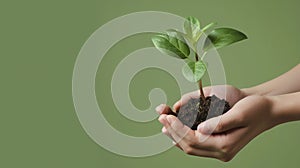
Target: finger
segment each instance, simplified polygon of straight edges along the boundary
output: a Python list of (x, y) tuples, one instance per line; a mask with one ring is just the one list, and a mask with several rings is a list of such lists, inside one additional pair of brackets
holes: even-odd
[(178, 111), (182, 103), (181, 104), (181, 100), (177, 101), (173, 106), (173, 109), (174, 111)]
[(173, 109), (174, 111), (178, 111), (180, 107), (181, 106), (186, 103), (192, 98), (199, 98), (200, 96), (199, 90), (195, 91), (194, 91), (183, 95), (180, 100), (179, 100), (173, 105)]
[(215, 144), (218, 144), (217, 138), (210, 138), (203, 142), (198, 141), (198, 139), (196, 135), (195, 137), (195, 132), (193, 131), (188, 127), (182, 124), (176, 117), (168, 115), (169, 116), (165, 116), (164, 121), (165, 119), (165, 126), (169, 134), (172, 138), (177, 147), (181, 149), (187, 153), (187, 154), (200, 156), (217, 158), (219, 156), (218, 154), (217, 145)]
[[(172, 139), (172, 143), (178, 148), (181, 150), (183, 150), (181, 146), (180, 147), (179, 143), (176, 143), (175, 141), (168, 131), (165, 126), (162, 128), (162, 133), (166, 135), (171, 139)], [(162, 121), (167, 119), (165, 119), (165, 116), (161, 116), (163, 117), (160, 117), (160, 121), (165, 124), (166, 121)]]
[(161, 104), (154, 109), (156, 110), (158, 114), (169, 114), (174, 113), (171, 109), (170, 107), (165, 104)]
[(167, 121), (168, 121), (171, 128), (167, 129), (167, 130), (172, 138), (177, 143), (182, 147), (187, 147), (187, 146), (191, 147), (195, 147), (203, 150), (214, 151), (217, 149), (218, 140), (212, 136), (200, 133), (199, 131), (194, 131), (192, 130), (188, 127), (182, 124), (176, 117), (172, 116), (166, 116)]
[[(165, 127), (162, 128), (162, 133), (169, 137), (171, 139), (173, 138), (171, 136)], [(174, 142), (174, 141), (173, 140), (173, 142)]]
[(170, 134), (167, 128), (169, 124), (168, 123), (167, 119), (166, 118), (167, 115), (165, 114), (161, 114), (163, 115), (160, 115), (159, 119), (158, 119), (160, 123), (164, 125), (161, 131), (162, 131), (162, 133), (169, 137), (171, 140), (172, 138), (173, 143), (175, 140), (174, 139)]
[(181, 146), (177, 143), (174, 141), (171, 142), (175, 145), (173, 146), (175, 146), (181, 150), (183, 150)]
[[(186, 146), (182, 140), (182, 138), (176, 134), (176, 132), (171, 126), (168, 120), (167, 119), (168, 116), (164, 114), (159, 117), (159, 121), (165, 126), (162, 128), (162, 132), (173, 140), (173, 144), (177, 146), (178, 148), (182, 149), (181, 145), (182, 146)], [(173, 116), (172, 116), (172, 117), (176, 118)], [(175, 129), (177, 129), (176, 127)]]
[(174, 141), (178, 143), (180, 141), (181, 141), (182, 138), (177, 135), (175, 130), (171, 127), (169, 121), (167, 119), (168, 116), (172, 116), (172, 117), (177, 118), (175, 117), (171, 115), (162, 114), (159, 118), (160, 119), (158, 119), (161, 124), (163, 124), (164, 128), (163, 126), (162, 132), (166, 135), (170, 137)]
[(163, 124), (166, 130), (166, 131), (164, 130), (168, 136), (169, 135), (171, 138), (171, 139), (177, 143), (178, 143), (183, 139), (177, 135), (176, 132), (171, 126), (167, 119), (168, 116), (173, 116), (171, 115), (166, 115), (164, 114), (159, 117), (159, 121)]
[(183, 138), (187, 140), (192, 140), (194, 137), (194, 131), (193, 131), (188, 127), (181, 122), (177, 117), (169, 115), (170, 116), (166, 116), (166, 118), (168, 122), (171, 127), (172, 130), (174, 130), (173, 134), (176, 134), (171, 136), (175, 136), (179, 138), (174, 142), (178, 142), (177, 143), (183, 139)]
[[(166, 116), (167, 122), (168, 120), (170, 127), (171, 125), (171, 129), (168, 129), (169, 134), (174, 138), (175, 142), (179, 143), (180, 146), (187, 146), (200, 148), (203, 150), (215, 151), (213, 150), (216, 149), (215, 143), (216, 144), (217, 143), (217, 139), (215, 138), (210, 138), (209, 135), (205, 135), (200, 133), (201, 132), (196, 132), (192, 130), (188, 127), (182, 124), (176, 117), (172, 116)], [(170, 133), (169, 130), (175, 130), (174, 133)]]
[(237, 113), (235, 109), (231, 109), (226, 113), (217, 117), (212, 118), (198, 125), (197, 130), (202, 133), (205, 134), (221, 133), (232, 129), (241, 127), (243, 126), (243, 122), (241, 118)]
[[(175, 142), (177, 142), (183, 140), (187, 142), (190, 146), (194, 146), (192, 145), (197, 144), (197, 146), (206, 149), (211, 149), (216, 142), (215, 139), (209, 140), (211, 141), (206, 141), (209, 137), (209, 135), (202, 134), (198, 131), (196, 132), (192, 130), (181, 122), (179, 119), (173, 116), (166, 116), (166, 118), (168, 122), (172, 129), (173, 130), (175, 130), (174, 134), (176, 134), (176, 138), (177, 137), (181, 138)], [(170, 136), (174, 137), (173, 133), (172, 135)], [(200, 144), (201, 143), (203, 144)]]
[(209, 134), (204, 134), (200, 132), (197, 129), (195, 132), (195, 136), (197, 139), (197, 143), (193, 145), (194, 147), (207, 150), (210, 151), (216, 151), (217, 147), (218, 148), (217, 144), (219, 143), (219, 140), (217, 136)]
[(159, 116), (158, 121), (165, 126), (168, 121), (167, 122), (166, 116), (168, 115), (165, 114), (163, 114)]
[[(181, 149), (183, 149), (184, 146), (186, 148), (188, 146), (185, 141), (182, 140), (182, 136), (178, 136), (176, 132), (177, 130), (175, 131), (171, 126), (167, 119), (168, 115), (167, 115), (164, 114), (159, 117), (159, 121), (164, 125), (165, 129), (163, 130), (167, 136), (168, 135), (174, 142), (175, 143), (177, 144), (175, 145)], [(171, 116), (175, 118), (177, 117)], [(165, 130), (166, 128), (166, 132)]]
[[(193, 145), (191, 145), (189, 141), (185, 138), (182, 139), (182, 140), (177, 143), (174, 141), (173, 140), (173, 144), (181, 150), (190, 155), (193, 155), (203, 157), (215, 158), (220, 159), (220, 155), (218, 149), (216, 138), (212, 139), (209, 139), (208, 141), (197, 143)], [(209, 150), (206, 148), (210, 148)]]
[(220, 159), (219, 155), (220, 156), (219, 152), (215, 151), (210, 151), (199, 149), (195, 149), (188, 151), (190, 150), (183, 149), (187, 154), (197, 156), (211, 158), (212, 158)]
[(191, 150), (192, 149), (187, 148), (186, 146), (183, 148), (179, 145), (180, 144), (173, 141), (173, 144), (178, 148), (183, 151), (185, 151), (187, 154), (203, 157), (215, 158), (219, 159), (218, 156), (219, 156), (218, 152), (214, 151), (208, 151), (195, 148)]

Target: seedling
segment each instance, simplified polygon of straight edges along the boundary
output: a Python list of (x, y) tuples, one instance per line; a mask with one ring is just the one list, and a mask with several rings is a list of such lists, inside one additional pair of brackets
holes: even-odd
[[(211, 23), (201, 28), (200, 23), (198, 19), (190, 16), (186, 18), (183, 28), (184, 28), (184, 32), (170, 29), (163, 33), (156, 34), (152, 38), (152, 42), (157, 49), (163, 53), (176, 58), (184, 60), (186, 63), (182, 69), (182, 73), (187, 80), (193, 82), (198, 83), (199, 91), (199, 99), (192, 99), (180, 108), (176, 115), (183, 123), (193, 129), (196, 129), (198, 124), (199, 124), (207, 119), (220, 115), (226, 112), (230, 109), (229, 103), (214, 96), (205, 97), (202, 84), (202, 78), (205, 74), (207, 70), (205, 62), (203, 60), (208, 51), (213, 48), (218, 49), (232, 44), (248, 38), (245, 34), (232, 28), (216, 28), (211, 30), (215, 25), (215, 23)], [(199, 40), (204, 36), (204, 45), (199, 49), (197, 48)], [(207, 37), (203, 34), (207, 32)]]

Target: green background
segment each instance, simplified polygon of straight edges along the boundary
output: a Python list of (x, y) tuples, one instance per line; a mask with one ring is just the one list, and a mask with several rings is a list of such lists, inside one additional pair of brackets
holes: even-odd
[[(298, 145), (300, 141), (299, 122), (290, 123), (279, 126), (259, 136), (248, 145), (230, 163), (223, 163), (216, 160), (186, 155), (175, 147), (156, 156), (141, 158), (132, 158), (120, 156), (106, 151), (91, 140), (83, 130), (77, 118), (72, 101), (72, 71), (78, 52), (89, 36), (99, 27), (112, 19), (132, 12), (150, 10), (170, 12), (184, 17), (192, 15), (200, 19), (203, 25), (215, 20), (220, 25), (235, 27), (249, 35), (249, 40), (220, 50), (226, 73), (228, 83), (240, 87), (249, 87), (271, 79), (288, 70), (300, 62), (300, 52), (299, 48), (300, 40), (299, 1), (293, 0), (280, 1), (268, 0), (250, 0), (246, 1), (232, 0), (185, 0), (148, 1), (134, 0), (119, 1), (115, 0), (103, 1), (44, 1), (36, 0), (18, 1), (0, 0), (0, 72), (1, 76), (0, 89), (1, 102), (0, 109), (0, 167), (101, 167), (211, 167), (252, 167), (298, 167), (299, 163)], [(157, 121), (146, 123), (136, 123), (123, 118), (114, 107), (109, 90), (111, 74), (117, 63), (129, 53), (137, 49), (150, 46), (149, 34), (133, 36), (122, 40), (109, 51), (99, 68), (96, 80), (96, 87), (97, 97), (109, 122), (119, 130), (130, 135), (143, 136), (158, 133), (161, 127)], [(172, 104), (180, 96), (173, 78), (166, 73), (156, 69), (148, 69), (138, 73), (130, 85), (130, 95), (133, 103), (140, 109), (148, 108), (149, 103), (147, 97), (150, 88), (159, 87), (164, 89), (168, 96), (168, 104)], [(155, 81), (159, 77), (160, 81)]]

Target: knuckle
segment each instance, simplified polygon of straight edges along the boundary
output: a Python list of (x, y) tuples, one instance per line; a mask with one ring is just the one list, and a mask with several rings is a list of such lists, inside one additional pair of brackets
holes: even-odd
[(224, 129), (224, 124), (221, 122), (219, 122), (216, 128), (218, 132), (219, 131), (220, 131)]
[(230, 149), (228, 145), (225, 144), (221, 146), (220, 151), (221, 154), (226, 155), (230, 153)]
[(231, 147), (227, 145), (223, 145), (220, 149), (219, 154), (220, 154), (219, 159), (224, 162), (228, 162), (228, 161), (232, 160), (233, 157)]
[(197, 144), (197, 143), (194, 139), (190, 139), (186, 142), (188, 147), (192, 148), (196, 146)]

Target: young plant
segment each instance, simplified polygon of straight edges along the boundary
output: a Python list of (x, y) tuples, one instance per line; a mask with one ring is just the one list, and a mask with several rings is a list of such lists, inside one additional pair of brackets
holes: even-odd
[[(198, 19), (190, 16), (191, 17), (187, 17), (184, 23), (184, 32), (177, 31), (172, 29), (168, 30), (164, 33), (160, 33), (152, 37), (152, 41), (155, 47), (161, 52), (179, 59), (183, 59), (186, 63), (184, 67), (182, 68), (182, 72), (186, 79), (192, 82), (198, 83), (200, 98), (203, 102), (199, 105), (207, 104), (206, 99), (203, 92), (202, 79), (207, 70), (206, 66), (203, 60), (205, 55), (210, 49), (214, 47), (217, 49), (227, 46), (242, 40), (247, 39), (247, 36), (243, 33), (237, 30), (230, 28), (216, 28), (209, 32), (205, 38), (204, 44), (202, 48), (198, 50), (197, 46), (199, 41), (204, 34), (206, 32), (214, 27), (216, 23), (211, 23), (201, 28), (200, 23)], [(205, 118), (207, 117), (208, 110), (206, 113)], [(197, 52), (200, 50), (202, 52)]]

